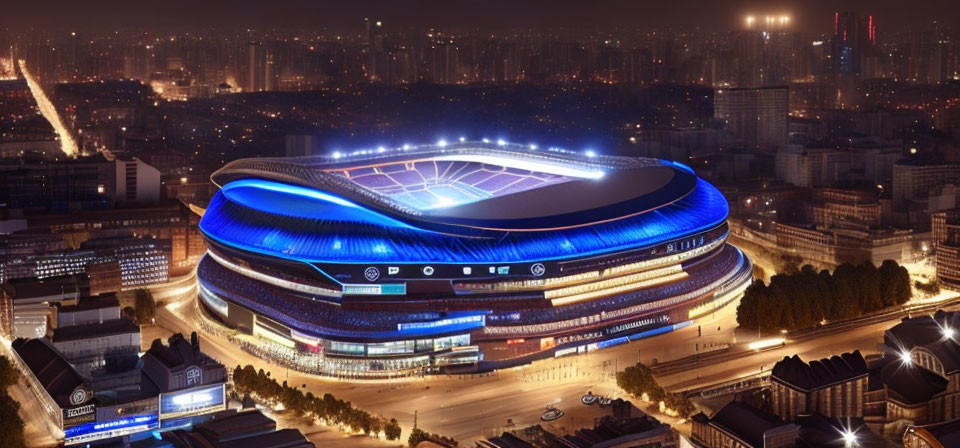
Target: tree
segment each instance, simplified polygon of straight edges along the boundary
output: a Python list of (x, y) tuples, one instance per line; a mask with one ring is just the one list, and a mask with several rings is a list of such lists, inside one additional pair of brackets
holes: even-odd
[(668, 393), (664, 400), (666, 407), (677, 412), (679, 417), (684, 418), (689, 418), (696, 410), (696, 408), (692, 402), (685, 396), (679, 393)]
[(156, 303), (151, 293), (145, 289), (138, 289), (135, 291), (134, 304), (137, 321), (142, 325), (152, 322), (155, 316), (156, 310)]
[(398, 423), (396, 419), (392, 419), (384, 425), (384, 429), (385, 437), (389, 440), (396, 440), (400, 438), (402, 430)]
[(6, 391), (7, 388), (16, 384), (19, 379), (19, 373), (9, 359), (3, 356), (0, 356), (0, 391)]
[(617, 373), (616, 378), (617, 384), (620, 388), (634, 396), (642, 396), (645, 392), (650, 400), (659, 401), (665, 394), (665, 392), (655, 379), (651, 369), (641, 363), (638, 363), (634, 366), (628, 367), (622, 371)]
[(20, 406), (4, 389), (0, 391), (0, 446), (7, 448), (20, 448), (26, 446), (26, 441), (24, 435), (24, 429), (25, 423), (19, 415)]

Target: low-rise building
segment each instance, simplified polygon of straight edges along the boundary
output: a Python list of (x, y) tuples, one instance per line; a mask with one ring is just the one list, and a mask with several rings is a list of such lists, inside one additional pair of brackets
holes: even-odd
[(226, 400), (224, 384), (226, 380), (226, 370), (223, 365), (200, 352), (198, 335), (194, 332), (188, 342), (181, 334), (175, 334), (168, 339), (168, 345), (164, 345), (160, 339), (154, 340), (150, 348), (141, 358), (143, 373), (160, 392), (160, 419), (166, 425), (176, 426), (176, 421), (186, 415), (211, 412), (224, 409), (226, 405)]
[[(935, 423), (960, 418), (960, 408), (954, 404), (960, 400), (960, 345), (956, 340), (960, 335), (960, 313), (941, 311), (931, 315), (924, 315), (904, 318), (900, 323), (886, 331), (884, 335), (884, 346), (894, 360), (890, 364), (897, 364), (901, 371), (919, 370), (919, 373), (908, 373), (916, 378), (902, 381), (902, 387), (898, 388), (900, 397), (908, 398), (913, 394), (918, 402), (927, 395), (931, 395), (922, 408), (912, 413), (905, 409), (902, 415), (893, 415), (899, 420), (911, 421), (917, 424)], [(937, 386), (936, 390), (928, 388)], [(888, 407), (891, 402), (888, 396)], [(922, 380), (925, 384), (918, 384)], [(936, 379), (933, 375), (941, 377)]]
[(792, 421), (800, 415), (818, 412), (829, 418), (862, 418), (864, 414), (864, 394), (867, 389), (868, 370), (865, 360), (858, 350), (853, 352), (806, 363), (799, 356), (787, 357), (775, 364), (771, 373), (771, 399), (774, 413), (788, 421)]
[(903, 446), (906, 448), (946, 448), (960, 446), (960, 419), (950, 420), (950, 421), (933, 424), (908, 427), (903, 436)]
[(140, 326), (127, 319), (118, 318), (101, 323), (92, 323), (59, 327), (54, 330), (51, 340), (54, 347), (85, 376), (89, 376), (91, 372), (104, 366), (107, 360), (129, 356), (136, 356), (141, 347)]
[(163, 433), (162, 440), (172, 448), (192, 448), (200, 446), (214, 448), (236, 448), (247, 447), (270, 448), (313, 448), (314, 444), (308, 441), (299, 430), (291, 428), (278, 430), (275, 421), (263, 415), (260, 411), (252, 410), (241, 412), (234, 410), (226, 410), (211, 415), (208, 421), (196, 426), (191, 431), (177, 430)]
[(0, 333), (12, 339), (19, 338), (37, 338), (45, 336), (48, 330), (48, 323), (51, 306), (56, 303), (74, 303), (82, 296), (89, 294), (89, 282), (85, 275), (73, 275), (41, 279), (20, 279), (7, 281), (0, 288)]
[(99, 323), (120, 318), (120, 307), (116, 294), (110, 293), (96, 296), (86, 297), (81, 297), (75, 305), (63, 305), (57, 306), (56, 321), (56, 326), (59, 327)]
[(710, 418), (701, 412), (691, 418), (693, 427), (691, 442), (700, 447), (709, 448), (770, 448), (791, 447), (795, 445), (799, 432), (799, 426), (786, 422), (775, 415), (765, 413), (738, 401), (733, 401), (725, 406)]

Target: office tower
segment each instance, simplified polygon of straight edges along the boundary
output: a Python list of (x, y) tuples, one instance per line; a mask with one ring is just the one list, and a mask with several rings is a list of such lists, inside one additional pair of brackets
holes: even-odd
[(736, 88), (716, 90), (714, 101), (714, 116), (725, 121), (729, 130), (742, 141), (746, 148), (774, 150), (785, 145), (787, 133), (787, 118), (789, 106), (789, 95), (787, 87), (763, 87), (759, 88)]
[(875, 76), (878, 71), (877, 65), (878, 55), (875, 48), (876, 30), (876, 24), (872, 15), (859, 18), (855, 12), (836, 12), (834, 18), (834, 32), (830, 42), (829, 69), (831, 73), (840, 74), (863, 74), (865, 69), (869, 77)]
[(247, 44), (247, 74), (244, 86), (244, 91), (249, 92), (256, 92), (273, 90), (274, 66), (274, 57), (272, 53), (267, 50), (262, 42), (251, 42)]

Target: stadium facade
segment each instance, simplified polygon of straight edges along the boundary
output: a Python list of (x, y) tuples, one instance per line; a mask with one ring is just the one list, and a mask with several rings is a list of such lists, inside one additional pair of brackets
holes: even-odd
[(232, 162), (212, 175), (219, 189), (199, 223), (209, 248), (198, 268), (200, 302), (208, 316), (258, 341), (247, 347), (271, 347), (312, 366), (313, 371), (334, 375), (374, 376), (417, 371), (454, 371), (505, 367), (543, 358), (589, 351), (676, 329), (736, 299), (750, 282), (753, 267), (743, 253), (726, 243), (728, 204), (719, 191), (682, 164), (654, 159), (617, 157), (484, 141), (372, 150), (301, 158), (244, 159)]

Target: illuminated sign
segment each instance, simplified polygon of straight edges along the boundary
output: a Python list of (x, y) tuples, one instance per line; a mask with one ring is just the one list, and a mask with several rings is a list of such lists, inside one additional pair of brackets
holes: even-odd
[(536, 263), (532, 265), (531, 264), (530, 271), (531, 269), (531, 274), (538, 277), (539, 277), (545, 274), (546, 268), (543, 263)]
[(365, 279), (371, 282), (375, 281), (379, 278), (381, 274), (379, 269), (371, 266), (365, 269), (364, 274)]
[(91, 405), (87, 405), (76, 408), (68, 409), (63, 410), (65, 418), (71, 418), (93, 413), (96, 407), (92, 404)]
[(406, 283), (388, 283), (386, 284), (375, 284), (371, 285), (363, 284), (342, 284), (343, 288), (342, 291), (344, 295), (406, 295)]
[(551, 337), (540, 338), (540, 348), (541, 350), (545, 350), (554, 347), (556, 344), (555, 338)]
[(202, 369), (197, 366), (191, 366), (185, 370), (186, 384), (188, 386), (198, 385), (202, 383)]
[(70, 403), (73, 405), (78, 405), (86, 401), (87, 397), (87, 394), (85, 390), (81, 388), (78, 388), (71, 393), (69, 397)]
[(484, 325), (485, 320), (483, 315), (473, 315), (469, 316), (455, 317), (425, 322), (401, 323), (396, 324), (398, 331), (404, 331), (430, 329), (435, 329), (445, 327), (458, 327), (471, 328), (480, 327)]
[(219, 384), (212, 386), (204, 386), (188, 390), (165, 394), (161, 394), (160, 401), (160, 419), (176, 417), (191, 414), (198, 414), (223, 409), (225, 404), (224, 395), (224, 384)]
[(122, 436), (139, 432), (147, 431), (158, 428), (158, 418), (156, 414), (148, 414), (150, 415), (133, 416), (102, 422), (92, 422), (64, 429), (65, 441), (68, 444), (72, 444), (86, 442)]
[(75, 408), (63, 409), (62, 414), (62, 428), (66, 428), (94, 421), (96, 416), (95, 413), (95, 404), (91, 404)]

